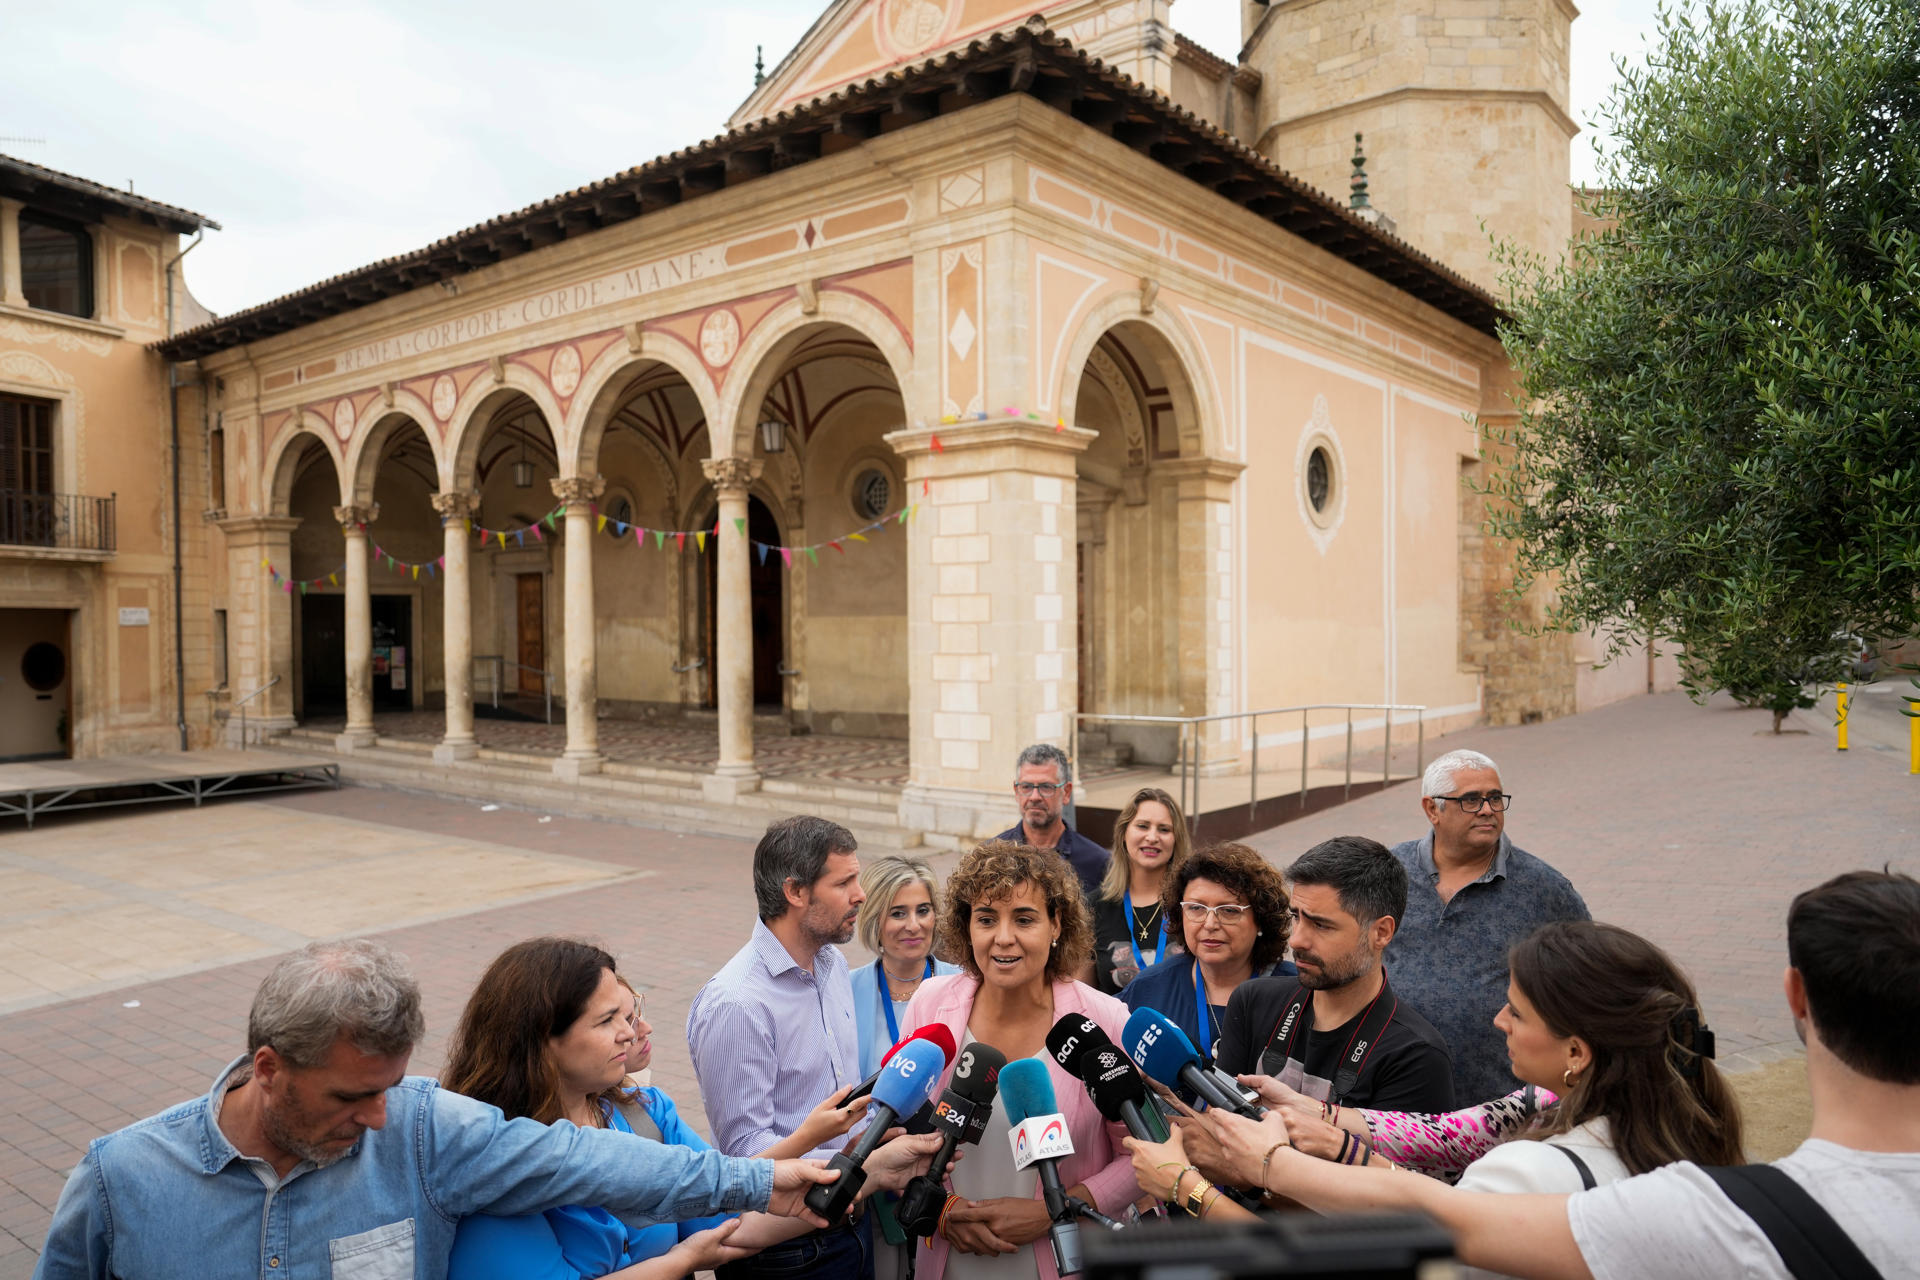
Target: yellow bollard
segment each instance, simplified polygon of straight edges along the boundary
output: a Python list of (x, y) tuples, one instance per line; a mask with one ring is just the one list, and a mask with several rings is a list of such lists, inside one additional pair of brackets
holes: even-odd
[(1844, 682), (1837, 684), (1837, 750), (1844, 751), (1849, 750), (1848, 733), (1848, 685)]
[[(1909, 717), (1910, 733), (1910, 775), (1920, 775), (1920, 714)], [(1908, 707), (1909, 712), (1920, 713), (1920, 699), (1910, 699)]]

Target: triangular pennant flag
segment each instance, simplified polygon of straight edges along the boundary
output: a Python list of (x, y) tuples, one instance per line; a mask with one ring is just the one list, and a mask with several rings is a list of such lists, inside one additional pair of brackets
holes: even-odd
[(337, 573), (328, 575), (328, 581), (330, 585), (338, 586), (338, 577)]
[(272, 566), (268, 559), (263, 558), (260, 562), (261, 566), (267, 568), (271, 571)]
[(304, 597), (308, 591), (308, 584), (302, 582), (299, 587), (299, 593)]
[(754, 543), (758, 553), (758, 561), (760, 565), (764, 565), (770, 548), (769, 545), (761, 542)]
[(845, 554), (844, 548), (839, 540), (830, 540), (829, 545), (837, 552), (843, 555)]
[(637, 547), (644, 548), (644, 542), (647, 530), (638, 526), (634, 526), (634, 534)]
[(803, 549), (808, 558), (811, 563), (818, 564), (818, 559), (816, 549), (813, 545), (803, 548)]
[(294, 585), (290, 580), (283, 583), (283, 587), (284, 591), (289, 594), (292, 594), (294, 590)]
[(868, 541), (864, 533), (860, 532), (854, 532), (847, 535), (848, 539), (864, 543)]
[(904, 523), (908, 517), (911, 506), (901, 508), (896, 518), (896, 523)]
[(396, 569), (396, 559), (390, 555), (387, 558), (387, 565), (390, 571)]
[(436, 565), (443, 570), (445, 566), (445, 556), (443, 555), (436, 559)]
[(545, 523), (549, 529), (555, 529), (555, 511), (550, 511), (544, 518)]
[(417, 582), (420, 567), (417, 563), (410, 566), (411, 570), (411, 578)]
[(500, 547), (504, 549), (506, 538), (506, 534), (503, 530), (496, 533)]
[(375, 558), (377, 560), (386, 556), (386, 553), (383, 548), (376, 544), (373, 548)]
[(514, 531), (517, 545), (524, 546), (524, 538), (526, 530), (523, 528)]
[(738, 534), (742, 537), (746, 537), (747, 520), (744, 518), (735, 518), (734, 522)]
[(538, 523), (530, 527), (538, 542), (544, 542), (544, 536)]
[(596, 514), (596, 532), (604, 532), (608, 518), (603, 515)]
[(624, 522), (615, 520), (616, 530), (616, 537), (624, 539), (629, 526)]
[(676, 549), (683, 552), (686, 538), (686, 533), (683, 531), (676, 531), (674, 535), (676, 542)]
[(1056, 433), (1064, 431), (1066, 425), (1063, 418), (1057, 418), (1055, 428)]
[(656, 529), (653, 533), (655, 540), (656, 549), (663, 548), (666, 535), (666, 531)]
[(922, 493), (924, 498), (925, 497), (930, 495), (930, 480), (923, 479)]
[(944, 452), (944, 447), (937, 434), (931, 436), (931, 445), (932, 451), (937, 453)]
[(469, 518), (464, 521), (467, 531), (472, 532), (475, 528), (473, 521)]
[(708, 534), (706, 530), (696, 531), (695, 537), (698, 550), (703, 553), (705, 549), (705, 545)]
[(589, 504), (591, 514), (598, 518), (599, 515), (599, 509), (596, 501)]
[(786, 567), (790, 568), (792, 563), (792, 549), (782, 546), (779, 549), (783, 558), (783, 562)]

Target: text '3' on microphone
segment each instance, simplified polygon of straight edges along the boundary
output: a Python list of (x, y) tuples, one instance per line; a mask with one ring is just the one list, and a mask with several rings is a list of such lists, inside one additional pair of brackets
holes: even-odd
[(956, 1046), (951, 1032), (943, 1025), (935, 1023), (909, 1033), (896, 1042), (883, 1056), (881, 1067), (854, 1088), (841, 1105), (845, 1106), (871, 1093), (881, 1073), (896, 1053), (914, 1040), (923, 1040), (932, 1044), (942, 1052), (942, 1063), (954, 1061)]
[(904, 1190), (896, 1210), (897, 1221), (910, 1238), (933, 1235), (948, 1194), (944, 1181), (956, 1149), (962, 1143), (977, 1144), (991, 1112), (999, 1075), (1005, 1064), (1005, 1056), (993, 1047), (974, 1040), (961, 1049), (947, 1088), (933, 1108), (933, 1131), (941, 1134), (942, 1142), (927, 1172), (912, 1179)]
[(1208, 1069), (1205, 1061), (1182, 1030), (1163, 1014), (1149, 1008), (1140, 1008), (1131, 1015), (1124, 1031), (1124, 1043), (1132, 1059), (1148, 1077), (1164, 1085), (1185, 1088), (1211, 1106), (1258, 1120), (1266, 1113), (1264, 1108), (1249, 1102), (1237, 1092), (1226, 1089)]
[(1086, 1217), (1116, 1230), (1120, 1225), (1083, 1202), (1066, 1195), (1059, 1178), (1058, 1160), (1074, 1153), (1064, 1116), (1058, 1111), (1056, 1097), (1045, 1064), (1034, 1058), (1023, 1058), (1007, 1065), (1000, 1074), (999, 1092), (1011, 1127), (1009, 1136), (1016, 1172), (1036, 1166), (1050, 1223), (1049, 1236), (1058, 1275), (1078, 1274), (1082, 1268), (1077, 1217)]
[(1049, 1053), (1065, 1072), (1081, 1080), (1104, 1119), (1124, 1125), (1131, 1136), (1147, 1141), (1166, 1142), (1170, 1134), (1164, 1117), (1149, 1093), (1139, 1071), (1097, 1023), (1081, 1014), (1068, 1014), (1058, 1020), (1045, 1038)]
[(900, 1047), (876, 1078), (869, 1113), (870, 1123), (851, 1147), (834, 1155), (827, 1167), (841, 1174), (835, 1181), (811, 1187), (804, 1202), (830, 1226), (836, 1224), (852, 1204), (866, 1181), (864, 1162), (902, 1116), (910, 1115), (925, 1102), (947, 1062), (938, 1046), (925, 1039), (915, 1039)]

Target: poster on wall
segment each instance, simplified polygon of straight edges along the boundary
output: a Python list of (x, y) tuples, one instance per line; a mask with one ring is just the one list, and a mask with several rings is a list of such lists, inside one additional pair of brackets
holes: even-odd
[(390, 669), (390, 688), (395, 691), (405, 690), (407, 686), (407, 675), (405, 667), (396, 665)]

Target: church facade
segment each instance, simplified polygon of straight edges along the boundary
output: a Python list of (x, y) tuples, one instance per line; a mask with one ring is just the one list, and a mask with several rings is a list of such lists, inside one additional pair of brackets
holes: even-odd
[[(911, 761), (902, 824), (958, 838), (1003, 828), (1013, 756), (1031, 741), (1071, 742), (1090, 716), (1201, 717), (1188, 748), (1205, 770), (1233, 771), (1255, 750), (1301, 753), (1300, 729), (1231, 718), (1252, 709), (1315, 703), (1421, 705), (1427, 731), (1566, 713), (1649, 686), (1650, 662), (1595, 667), (1577, 638), (1532, 638), (1510, 628), (1503, 551), (1479, 535), (1480, 427), (1512, 415), (1482, 228), (1556, 254), (1572, 231), (1565, 59), (1572, 9), (1560, 0), (1298, 0), (1245, 10), (1246, 49), (1226, 61), (1176, 35), (1164, 0), (1092, 0), (1031, 10), (996, 0), (838, 0), (714, 140), (156, 344), (201, 389), (225, 487), (202, 568), (225, 621), (226, 691), (263, 735), (344, 712), (341, 751), (372, 744), (384, 709), (443, 713), (433, 768), (457, 770), (475, 756), (474, 699), (552, 696), (566, 707), (556, 786), (600, 769), (599, 726), (608, 718), (674, 722), (708, 708), (720, 746), (705, 792), (719, 802), (757, 787), (756, 731), (904, 738)], [(1356, 132), (1365, 134), (1372, 203), (1348, 194)], [(1149, 755), (1166, 747), (1151, 726), (1107, 726)], [(197, 733), (238, 732), (215, 698)], [(1383, 715), (1356, 723), (1377, 744)]]

